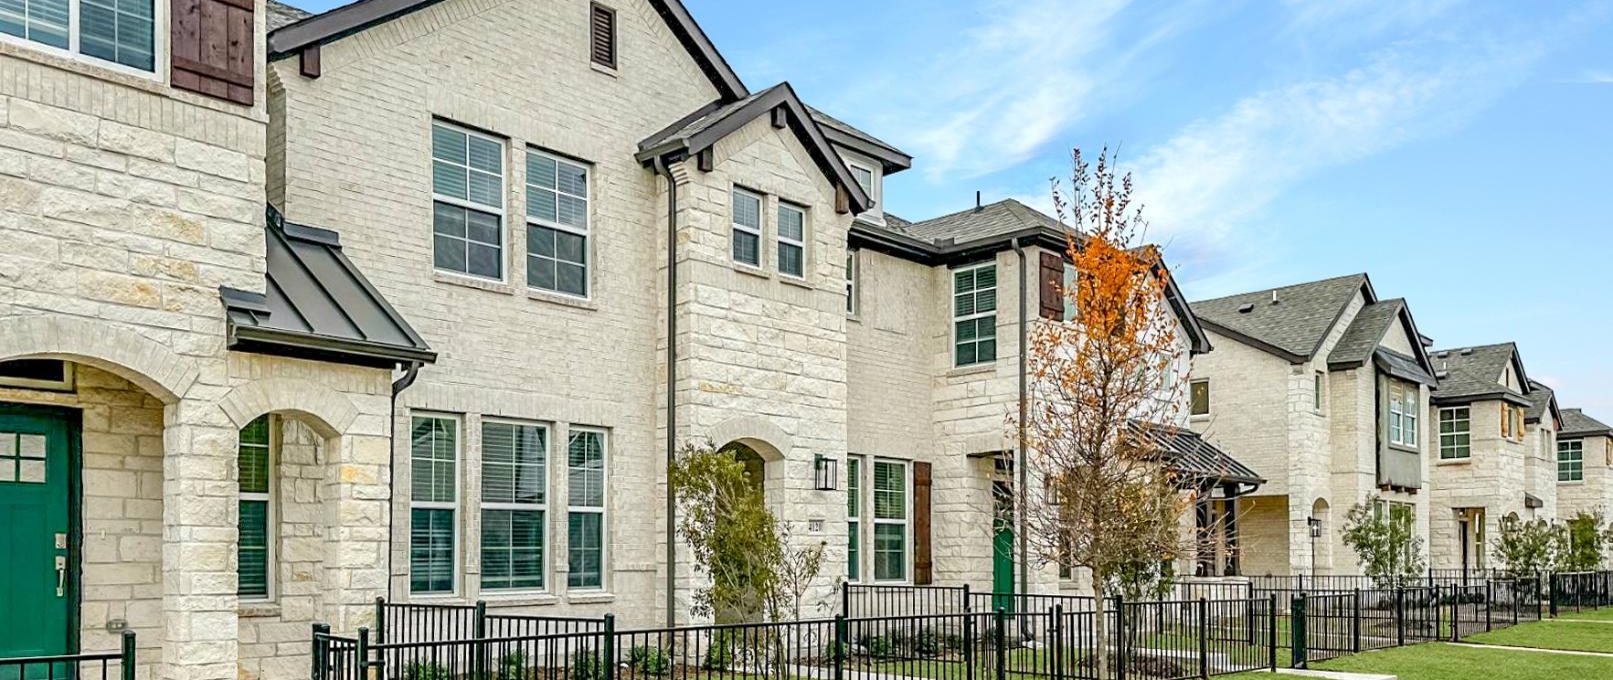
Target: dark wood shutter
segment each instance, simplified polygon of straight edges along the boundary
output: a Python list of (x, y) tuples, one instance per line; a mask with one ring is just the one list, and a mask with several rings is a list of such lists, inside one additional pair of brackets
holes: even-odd
[(913, 582), (916, 585), (931, 585), (933, 578), (931, 536), (932, 519), (931, 504), (932, 476), (932, 467), (930, 463), (922, 462), (914, 462), (913, 467), (913, 558), (914, 565)]
[(614, 10), (597, 4), (592, 4), (590, 21), (591, 43), (591, 58), (593, 62), (610, 68), (617, 68), (616, 34), (616, 16)]
[(1042, 318), (1061, 321), (1064, 313), (1064, 297), (1062, 291), (1064, 264), (1063, 258), (1059, 254), (1051, 252), (1042, 252), (1040, 256), (1040, 297), (1039, 311)]
[(171, 84), (175, 87), (246, 105), (254, 104), (255, 65), (254, 0), (171, 0)]

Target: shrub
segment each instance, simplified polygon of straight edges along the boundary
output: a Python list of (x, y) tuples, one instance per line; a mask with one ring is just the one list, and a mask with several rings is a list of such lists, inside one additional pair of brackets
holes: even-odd
[(704, 669), (711, 671), (727, 671), (733, 662), (733, 651), (732, 642), (726, 634), (720, 633), (714, 637), (705, 652), (702, 665)]
[(663, 675), (669, 672), (671, 664), (669, 659), (665, 652), (658, 647), (640, 646), (631, 649), (629, 655), (629, 665), (638, 672), (649, 675)]
[(862, 637), (859, 642), (868, 656), (878, 659), (887, 659), (895, 656), (896, 644), (894, 640), (886, 636), (872, 635), (867, 635)]
[(573, 660), (569, 680), (604, 680), (604, 669), (597, 655), (592, 652), (586, 652), (577, 655)]
[(918, 631), (912, 639), (912, 650), (919, 656), (936, 656), (942, 651), (942, 641), (940, 635), (931, 629), (926, 628)]
[(451, 676), (447, 669), (439, 664), (428, 662), (414, 662), (405, 667), (404, 680), (451, 680)]
[(498, 680), (528, 680), (535, 675), (527, 662), (526, 656), (523, 652), (515, 651), (507, 654), (500, 658), (497, 673)]

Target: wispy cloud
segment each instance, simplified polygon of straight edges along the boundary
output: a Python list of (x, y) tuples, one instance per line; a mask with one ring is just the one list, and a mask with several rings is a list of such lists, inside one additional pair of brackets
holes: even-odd
[(1374, 52), (1363, 64), (1339, 74), (1275, 87), (1244, 97), (1222, 113), (1194, 121), (1168, 141), (1148, 150), (1132, 165), (1157, 238), (1176, 240), (1179, 258), (1213, 258), (1254, 217), (1285, 190), (1314, 173), (1388, 151), (1409, 141), (1453, 130), (1521, 80), (1542, 52), (1540, 45), (1515, 41), (1484, 41), (1468, 38), (1458, 41), (1399, 46)]
[(1307, 0), (1285, 0), (1284, 4), (1291, 14), (1288, 29), (1292, 33), (1297, 33), (1330, 37), (1378, 35), (1391, 30), (1423, 25), (1444, 15), (1455, 6), (1462, 4), (1462, 0), (1331, 0), (1327, 1)]
[(1613, 84), (1613, 70), (1587, 70), (1578, 77), (1570, 79), (1569, 82), (1584, 84)]

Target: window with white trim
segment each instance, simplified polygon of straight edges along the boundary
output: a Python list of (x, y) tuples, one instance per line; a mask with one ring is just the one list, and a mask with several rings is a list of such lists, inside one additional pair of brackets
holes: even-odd
[(857, 283), (859, 271), (859, 250), (848, 248), (846, 258), (846, 267), (845, 271), (846, 281), (845, 285), (846, 295), (846, 313), (850, 316), (855, 316), (857, 312)]
[(1208, 379), (1190, 380), (1189, 394), (1190, 410), (1190, 416), (1206, 416), (1210, 414), (1210, 383)]
[(996, 268), (992, 262), (958, 269), (953, 271), (954, 323), (954, 365), (960, 367), (996, 361)]
[(804, 209), (780, 201), (778, 208), (777, 235), (777, 258), (778, 270), (782, 275), (798, 278), (804, 278), (805, 262), (806, 213)]
[(432, 127), (433, 254), (436, 270), (495, 280), (503, 280), (504, 141), (440, 121), (434, 121)]
[(1418, 448), (1418, 412), (1419, 390), (1416, 386), (1398, 381), (1390, 380), (1388, 385), (1389, 405), (1388, 437), (1391, 444), (1414, 449)]
[(761, 196), (735, 187), (731, 193), (732, 257), (735, 262), (755, 267), (761, 267), (762, 211), (763, 200)]
[(545, 587), (546, 523), (548, 428), (541, 425), (483, 420), (481, 443), (482, 463), (481, 586), (484, 590), (513, 589), (541, 590)]
[(1325, 374), (1320, 371), (1315, 371), (1313, 377), (1313, 409), (1320, 411), (1324, 409), (1325, 379)]
[(854, 163), (848, 164), (848, 168), (851, 172), (853, 179), (868, 197), (872, 200), (875, 196), (874, 187), (874, 174), (872, 169)]
[(1471, 456), (1471, 417), (1470, 406), (1441, 408), (1439, 412), (1440, 459), (1444, 460), (1465, 459)]
[(238, 446), (239, 534), (238, 541), (238, 596), (244, 600), (268, 600), (271, 596), (273, 528), (271, 477), (271, 415), (262, 415), (240, 430)]
[(527, 283), (529, 287), (579, 297), (588, 296), (588, 240), (590, 221), (589, 198), (590, 166), (529, 148), (526, 155)]
[(873, 466), (873, 556), (875, 581), (905, 581), (908, 577), (908, 466), (906, 462), (875, 459)]
[(568, 468), (568, 587), (575, 589), (602, 589), (605, 557), (606, 525), (607, 442), (605, 431), (573, 427), (569, 437), (567, 462)]
[(861, 524), (863, 456), (849, 455), (847, 459), (847, 510), (848, 526), (847, 579), (851, 582), (861, 582)]
[(1557, 478), (1559, 482), (1578, 481), (1583, 481), (1583, 440), (1559, 441), (1557, 450), (1558, 474)]
[(457, 516), (458, 505), (457, 482), (459, 435), (459, 420), (444, 416), (414, 416), (411, 427), (410, 592), (417, 594), (452, 594), (455, 589)]
[(35, 44), (148, 73), (155, 71), (156, 5), (153, 0), (0, 0), (0, 34), (11, 40)]

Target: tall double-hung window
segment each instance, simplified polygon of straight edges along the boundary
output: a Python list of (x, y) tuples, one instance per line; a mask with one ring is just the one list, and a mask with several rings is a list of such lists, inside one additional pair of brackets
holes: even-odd
[(542, 152), (529, 149), (527, 155), (526, 200), (527, 222), (527, 281), (529, 287), (580, 297), (588, 296), (588, 278), (589, 192), (590, 170), (586, 165)]
[(955, 365), (960, 367), (996, 361), (996, 323), (997, 285), (995, 265), (989, 263), (957, 269), (953, 273), (954, 334), (953, 338)]
[(1583, 481), (1583, 440), (1559, 441), (1557, 450), (1558, 474), (1557, 478), (1559, 482), (1578, 481)]
[(777, 235), (778, 242), (777, 249), (778, 270), (783, 275), (795, 278), (803, 278), (805, 274), (805, 263), (806, 211), (796, 206), (780, 202), (778, 208)]
[(1471, 456), (1471, 416), (1470, 407), (1459, 407), (1443, 408), (1439, 410), (1440, 456), (1441, 460), (1465, 459)]
[(761, 196), (735, 187), (731, 192), (732, 258), (735, 262), (754, 267), (761, 267), (762, 217), (763, 200)]
[(873, 464), (873, 534), (874, 580), (879, 581), (901, 581), (908, 579), (908, 467), (904, 461), (875, 460)]
[(863, 460), (861, 456), (847, 456), (847, 507), (848, 529), (847, 577), (849, 582), (858, 582), (862, 579), (860, 574), (862, 526), (862, 480)]
[(451, 594), (455, 587), (458, 453), (459, 449), (459, 420), (444, 416), (415, 416), (411, 423), (410, 592), (418, 594)]
[(570, 434), (567, 456), (568, 476), (568, 587), (575, 589), (599, 589), (604, 587), (603, 580), (606, 538), (605, 526), (607, 466), (607, 444), (605, 431), (574, 428)]
[(1416, 386), (1397, 381), (1390, 381), (1388, 388), (1389, 397), (1388, 414), (1388, 436), (1391, 444), (1409, 448), (1418, 448), (1418, 412), (1419, 390)]
[(40, 45), (145, 72), (155, 71), (155, 0), (0, 0), (0, 34), (10, 39)]
[(541, 425), (487, 421), (482, 424), (482, 480), (481, 586), (484, 590), (505, 589), (541, 589), (545, 587), (545, 567), (548, 429)]
[(504, 144), (501, 140), (439, 121), (432, 124), (433, 246), (434, 265), (438, 270), (492, 280), (503, 280)]
[(263, 415), (252, 421), (240, 431), (238, 447), (239, 530), (238, 549), (238, 596), (243, 599), (254, 600), (268, 599), (270, 595), (270, 565), (273, 524), (271, 510), (271, 416)]

